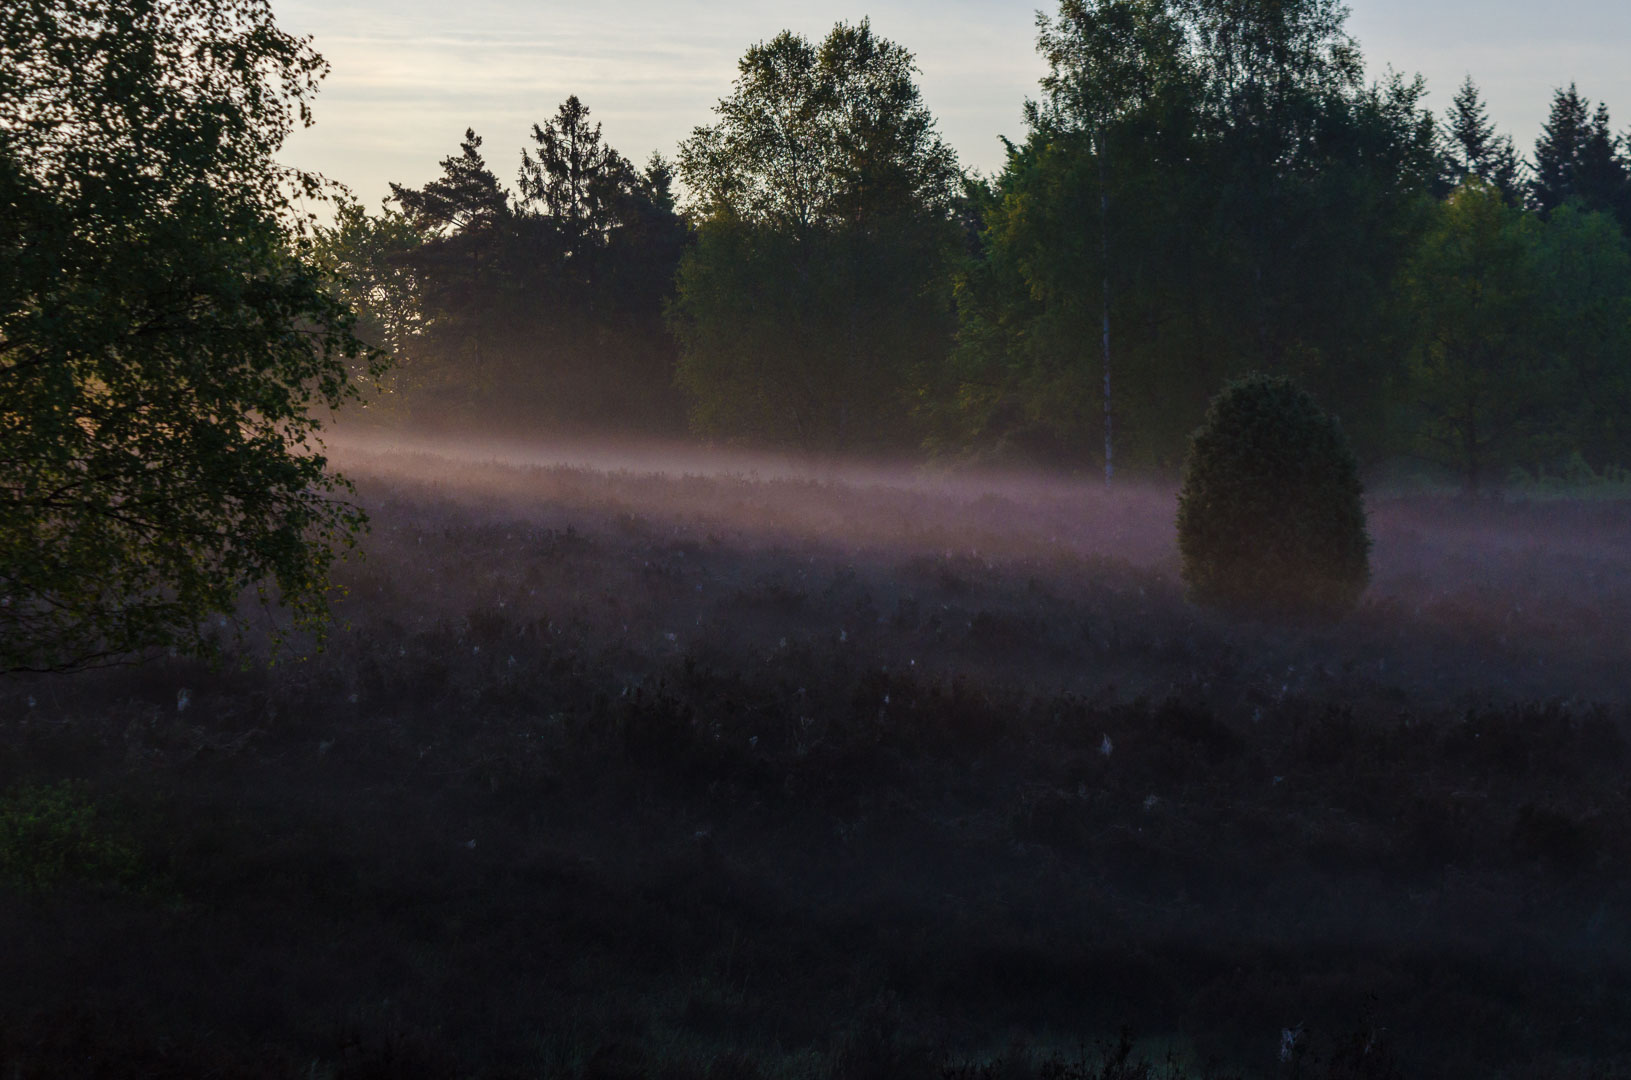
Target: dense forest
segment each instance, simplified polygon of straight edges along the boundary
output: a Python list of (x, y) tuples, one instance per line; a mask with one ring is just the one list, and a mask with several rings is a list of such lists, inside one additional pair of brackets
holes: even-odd
[(1248, 370), (1292, 376), (1338, 413), (1364, 461), (1434, 467), (1475, 491), (1538, 475), (1617, 475), (1631, 458), (1631, 149), (1608, 112), (1572, 85), (1556, 90), (1546, 124), (1526, 157), (1493, 124), (1471, 76), (1437, 116), (1420, 77), (1365, 81), (1362, 57), (1334, 0), (1262, 5), (1213, 0), (1067, 0), (1038, 26), (1048, 71), (997, 176), (962, 172), (915, 86), (912, 54), (860, 25), (839, 25), (819, 44), (787, 32), (747, 50), (730, 93), (668, 160), (637, 166), (613, 149), (576, 95), (531, 133), (512, 192), (472, 131), (423, 188), (398, 184), (377, 213), (351, 202), (319, 239), (324, 260), (343, 277), (367, 338), (397, 355), (398, 368), (371, 410), (382, 421), (448, 427), (479, 418), (487, 431), (681, 433), (818, 452), (881, 451), (1090, 470), (1174, 471), (1211, 394)]

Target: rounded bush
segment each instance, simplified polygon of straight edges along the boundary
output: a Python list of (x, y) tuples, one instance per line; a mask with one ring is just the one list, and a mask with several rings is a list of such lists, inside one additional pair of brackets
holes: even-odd
[(1338, 422), (1289, 379), (1253, 374), (1230, 384), (1212, 400), (1203, 424), (1191, 437), (1179, 500), (1177, 525), (1183, 577), (1194, 601), (1247, 614), (1337, 618), (1352, 610), (1368, 583), (1370, 544), (1357, 461)]

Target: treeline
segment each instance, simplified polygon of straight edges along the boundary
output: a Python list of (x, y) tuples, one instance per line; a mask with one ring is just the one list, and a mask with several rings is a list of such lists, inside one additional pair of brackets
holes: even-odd
[(1091, 470), (1172, 470), (1216, 389), (1249, 370), (1292, 376), (1340, 417), (1364, 460), (1432, 461), (1478, 489), (1523, 470), (1605, 472), (1631, 463), (1631, 145), (1574, 86), (1556, 92), (1546, 125), (1527, 160), (1492, 124), (1470, 78), (1441, 118), (1427, 109), (1421, 79), (1364, 80), (1362, 58), (1335, 0), (1067, 0), (1038, 27), (1048, 71), (997, 176), (963, 174), (921, 100), (910, 53), (860, 26), (839, 25), (819, 44), (788, 33), (747, 50), (731, 93), (668, 161), (637, 169), (608, 146), (575, 96), (532, 134), (512, 195), (486, 163), (474, 132), (424, 189), (398, 186), (379, 215), (348, 206), (322, 244), (363, 316), (363, 331), (400, 358), (383, 407), (418, 422), (479, 420), (495, 427), (680, 432), (818, 451), (909, 450)]
[(574, 96), (532, 131), (532, 146), (522, 151), (517, 192), (508, 191), (484, 161), (481, 138), (468, 130), (458, 153), (441, 161), (442, 176), (418, 189), (392, 183), (392, 196), (376, 216), (354, 202), (340, 205), (334, 226), (318, 234), (318, 258), (343, 279), (363, 337), (393, 354), (397, 361), (374, 407), (398, 420), (429, 428), (480, 425), (496, 430), (683, 429), (684, 407), (673, 385), (676, 348), (662, 312), (689, 238), (689, 226), (675, 210), (671, 167), (657, 155), (641, 170), (607, 145), (585, 106)]

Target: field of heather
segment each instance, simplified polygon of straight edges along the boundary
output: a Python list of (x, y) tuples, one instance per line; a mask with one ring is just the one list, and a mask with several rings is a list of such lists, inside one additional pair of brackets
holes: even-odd
[[(1358, 613), (1335, 627), (1243, 622), (1187, 605), (1178, 576), (1171, 489), (640, 452), (559, 454), (513, 447), (394, 447), (357, 441), (334, 450), (373, 521), (322, 651), (292, 640), (272, 667), (258, 638), (219, 668), (184, 659), (0, 685), (0, 1063), (7, 1075), (774, 1077), (1631, 1076), (1631, 504), (1371, 496), (1374, 581)], [(25, 855), (16, 837), (52, 836)]]

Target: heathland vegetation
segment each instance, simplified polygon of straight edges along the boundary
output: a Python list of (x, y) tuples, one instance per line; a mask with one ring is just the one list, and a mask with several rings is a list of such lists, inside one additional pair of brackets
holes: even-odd
[(1416, 79), (1370, 81), (1332, 0), (1066, 0), (1038, 26), (1048, 71), (997, 176), (961, 171), (916, 86), (912, 54), (859, 22), (814, 42), (786, 32), (750, 48), (712, 120), (641, 166), (614, 150), (577, 96), (535, 127), (511, 191), (472, 130), (430, 183), (311, 216), (332, 185), (278, 161), (327, 67), (261, 0), (6, 0), (0, 7), (0, 1072), (8, 1076), (775, 1078), (1584, 1077), (1631, 1076), (1630, 511), (1623, 497), (1631, 446), (1631, 149), (1575, 87), (1560, 90), (1531, 156), (1494, 129), (1470, 79), (1440, 118)]
[[(20, 1075), (804, 1078), (1620, 1077), (1631, 1067), (1624, 1003), (1631, 992), (1631, 843), (1624, 654), (1631, 618), (1631, 517), (1622, 503), (1373, 499), (1375, 559), (1366, 601), (1343, 623), (1305, 627), (1230, 617), (1186, 603), (1167, 490), (912, 480), (881, 475), (761, 479), (691, 461), (674, 473), (452, 463), (436, 456), (344, 452), (373, 522), (366, 561), (337, 568), (345, 592), (326, 649), (297, 664), (214, 667), (178, 656), (135, 668), (0, 682), (0, 1062)], [(1135, 1032), (1126, 1072), (1100, 1057), (1123, 1025)]]

